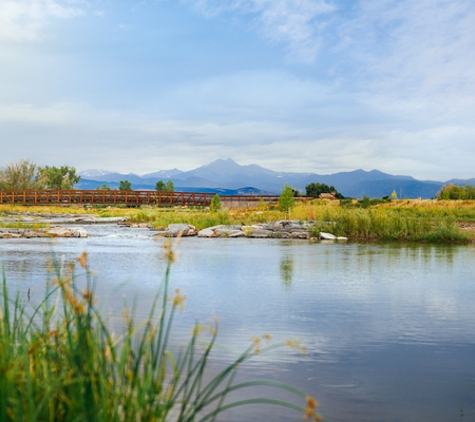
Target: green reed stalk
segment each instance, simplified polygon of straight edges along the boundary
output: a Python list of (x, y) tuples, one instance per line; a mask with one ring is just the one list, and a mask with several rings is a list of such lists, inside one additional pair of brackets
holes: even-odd
[[(181, 308), (185, 297), (177, 289), (173, 297), (169, 297), (169, 283), (171, 267), (175, 256), (170, 246), (167, 250), (168, 264), (162, 284), (155, 296), (147, 319), (139, 325), (124, 311), (122, 332), (116, 333), (111, 330), (96, 306), (95, 281), (84, 253), (76, 262), (60, 263), (53, 255), (50, 278), (43, 299), (37, 307), (21, 300), (19, 292), (13, 299), (9, 295), (5, 273), (2, 280), (0, 312), (0, 422), (20, 421), (111, 422), (133, 421), (147, 422), (175, 420), (180, 422), (214, 420), (223, 412), (233, 407), (257, 403), (283, 406), (303, 413), (306, 418), (323, 419), (315, 413), (316, 402), (299, 390), (281, 383), (262, 380), (235, 384), (234, 379), (239, 365), (261, 353), (266, 353), (282, 345), (272, 345), (261, 348), (261, 342), (268, 337), (252, 338), (252, 344), (237, 359), (208, 381), (207, 369), (217, 336), (217, 326), (205, 327), (196, 323), (187, 345), (175, 355), (169, 347), (174, 334), (173, 321), (176, 310)], [(292, 393), (297, 400), (304, 400), (302, 404), (263, 397), (232, 401), (232, 392), (251, 389), (257, 385), (278, 388)], [(210, 332), (210, 338), (202, 350), (200, 332), (207, 328)], [(84, 289), (78, 287), (83, 277), (86, 281)], [(299, 343), (288, 341), (290, 346), (300, 348)], [(77, 273), (77, 262), (83, 270), (82, 274)]]

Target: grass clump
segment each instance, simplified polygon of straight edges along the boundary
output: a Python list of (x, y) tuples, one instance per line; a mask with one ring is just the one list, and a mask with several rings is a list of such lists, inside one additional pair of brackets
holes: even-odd
[[(36, 308), (21, 300), (19, 293), (11, 298), (3, 275), (0, 312), (0, 421), (99, 421), (211, 421), (227, 409), (248, 404), (273, 404), (290, 408), (302, 413), (306, 419), (323, 420), (315, 411), (317, 402), (302, 392), (285, 384), (265, 380), (234, 383), (238, 365), (253, 357), (274, 349), (280, 345), (263, 345), (268, 336), (252, 337), (250, 346), (232, 363), (209, 380), (206, 369), (217, 335), (217, 323), (209, 328), (209, 337), (203, 349), (203, 326), (197, 323), (194, 327), (189, 342), (177, 354), (171, 351), (174, 314), (182, 307), (185, 296), (177, 289), (170, 298), (169, 285), (170, 268), (175, 255), (169, 245), (166, 256), (168, 264), (162, 284), (155, 297), (148, 318), (139, 325), (125, 311), (122, 332), (115, 334), (98, 311), (94, 290), (95, 281), (88, 267), (86, 253), (63, 267), (53, 260), (51, 281), (47, 286), (44, 300)], [(302, 404), (262, 397), (253, 397), (238, 401), (229, 400), (227, 396), (237, 390), (252, 388), (256, 386), (267, 386), (282, 389), (294, 395)], [(300, 343), (290, 341), (288, 346), (301, 348)], [(75, 268), (78, 263), (83, 273), (78, 275)], [(78, 284), (86, 284), (82, 290)]]

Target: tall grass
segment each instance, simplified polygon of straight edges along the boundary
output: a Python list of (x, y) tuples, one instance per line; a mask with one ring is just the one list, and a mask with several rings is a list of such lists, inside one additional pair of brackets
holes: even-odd
[[(413, 200), (381, 201), (366, 208), (358, 206), (358, 201), (347, 202), (314, 200), (310, 202), (299, 202), (291, 213), (292, 219), (301, 220), (312, 220), (317, 222), (316, 231), (330, 231), (337, 235), (346, 236), (352, 240), (396, 240), (446, 242), (463, 242), (475, 240), (475, 233), (459, 230), (459, 223), (475, 223), (475, 201), (421, 201)], [(145, 207), (140, 209), (122, 208), (109, 208), (101, 215), (129, 217), (133, 222), (146, 222), (155, 227), (165, 227), (173, 223), (186, 223), (194, 225), (198, 230), (220, 224), (229, 225), (240, 224), (249, 225), (287, 219), (286, 213), (262, 206), (254, 209), (238, 210), (224, 210), (213, 214), (207, 210)], [(63, 207), (63, 212), (70, 209)]]
[(465, 242), (469, 240), (467, 234), (461, 231), (456, 224), (457, 220), (453, 215), (439, 213), (435, 215), (430, 213), (419, 212), (413, 209), (379, 207), (366, 209), (365, 208), (349, 209), (333, 206), (313, 210), (313, 215), (316, 220), (315, 231), (330, 231), (337, 236), (345, 236), (353, 240), (397, 240), (443, 242)]
[[(83, 274), (77, 274), (75, 261), (63, 266), (53, 260), (51, 282), (47, 284), (44, 300), (35, 308), (22, 300), (19, 293), (11, 298), (4, 275), (2, 284), (0, 326), (0, 421), (88, 421), (213, 421), (227, 409), (248, 404), (272, 404), (300, 411), (306, 419), (323, 420), (315, 412), (317, 401), (298, 390), (282, 383), (265, 380), (233, 383), (239, 365), (259, 354), (265, 353), (282, 345), (264, 345), (269, 336), (254, 337), (249, 347), (232, 363), (210, 379), (207, 373), (207, 365), (217, 337), (218, 324), (208, 327), (209, 336), (203, 349), (205, 327), (197, 323), (194, 327), (188, 344), (177, 354), (172, 352), (170, 346), (174, 332), (173, 323), (175, 313), (183, 304), (185, 298), (178, 289), (170, 298), (169, 281), (174, 254), (169, 245), (166, 256), (168, 263), (165, 275), (146, 320), (137, 325), (132, 316), (124, 312), (122, 332), (114, 333), (97, 308), (94, 289), (95, 282), (84, 254), (76, 260)], [(286, 391), (295, 397), (301, 404), (264, 397), (252, 397), (237, 401), (232, 401), (232, 393), (243, 389), (252, 394), (252, 386), (274, 387)], [(289, 346), (300, 347), (297, 342), (290, 342)], [(78, 280), (86, 285), (81, 291)]]

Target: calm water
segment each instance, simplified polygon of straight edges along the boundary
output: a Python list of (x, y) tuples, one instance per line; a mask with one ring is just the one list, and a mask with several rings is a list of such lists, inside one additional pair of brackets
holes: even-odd
[[(270, 333), (276, 341), (291, 338), (300, 338), (309, 351), (305, 357), (287, 348), (261, 357), (241, 368), (241, 378), (268, 378), (284, 381), (314, 395), (321, 403), (320, 412), (333, 422), (374, 421), (475, 421), (475, 246), (373, 244), (330, 244), (302, 241), (247, 239), (182, 239), (178, 247), (179, 257), (172, 270), (172, 288), (179, 287), (187, 296), (185, 312), (177, 318), (178, 341), (187, 334), (196, 318), (206, 323), (213, 315), (220, 318), (219, 353), (212, 363), (217, 368), (248, 346), (250, 335)], [(72, 259), (85, 250), (89, 253), (91, 266), (98, 275), (98, 293), (107, 312), (119, 315), (125, 299), (129, 304), (137, 296), (137, 318), (144, 316), (164, 272), (163, 240), (154, 241), (150, 232), (138, 229), (121, 229), (114, 226), (87, 227), (92, 236), (85, 239), (61, 239), (54, 242), (42, 239), (13, 239), (0, 241), (0, 258), (10, 283), (25, 294), (28, 288), (32, 289), (32, 300), (39, 298), (46, 274), (46, 260), (53, 250), (59, 258)], [(230, 414), (220, 420), (235, 421), (266, 420), (280, 421), (301, 420), (300, 415), (277, 408), (251, 408)]]

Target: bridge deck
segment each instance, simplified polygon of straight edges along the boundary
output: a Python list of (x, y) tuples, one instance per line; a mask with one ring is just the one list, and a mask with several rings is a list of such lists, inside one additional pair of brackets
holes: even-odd
[[(128, 205), (132, 206), (149, 205), (172, 206), (208, 206), (215, 193), (183, 192), (147, 191), (137, 190), (132, 191), (116, 190), (22, 190), (4, 191), (0, 190), (0, 204), (37, 205), (75, 205), (73, 204), (82, 205), (90, 204), (101, 205)], [(242, 204), (248, 203), (257, 204), (261, 198), (267, 203), (274, 203), (278, 201), (279, 196), (275, 195), (261, 196), (220, 196), (222, 202)]]

